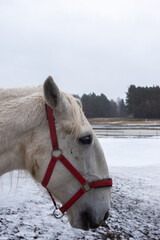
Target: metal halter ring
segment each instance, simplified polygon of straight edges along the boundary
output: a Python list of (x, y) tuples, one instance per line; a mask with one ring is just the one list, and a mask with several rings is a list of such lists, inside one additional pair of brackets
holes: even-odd
[(58, 157), (62, 154), (62, 150), (60, 149), (55, 149), (57, 150), (52, 150), (51, 153), (52, 156)]
[(60, 208), (55, 208), (55, 210), (53, 211), (53, 215), (56, 219), (60, 219), (64, 216), (64, 212), (63, 214), (59, 209)]

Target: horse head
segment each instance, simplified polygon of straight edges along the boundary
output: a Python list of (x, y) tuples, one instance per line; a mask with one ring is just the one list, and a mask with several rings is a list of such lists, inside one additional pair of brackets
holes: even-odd
[[(105, 156), (97, 138), (83, 112), (81, 102), (69, 94), (62, 92), (57, 86), (51, 77), (48, 77), (44, 83), (43, 88), (45, 104), (46, 104), (52, 109), (55, 120), (55, 126), (59, 149), (61, 153), (80, 174), (88, 182), (93, 182), (95, 181), (109, 178), (109, 174)], [(95, 188), (85, 194), (67, 209), (67, 216), (72, 227), (88, 230), (90, 228), (95, 228), (101, 225), (104, 220), (108, 217), (110, 206), (110, 198), (111, 192), (110, 188), (104, 187)], [(35, 129), (34, 133), (37, 137), (32, 137), (32, 141), (28, 141), (28, 148), (30, 148), (30, 154), (27, 155), (29, 160), (26, 164), (30, 172), (37, 181), (42, 182), (51, 158), (53, 151), (47, 118), (45, 117), (44, 121)], [(60, 202), (64, 204), (76, 193), (81, 186), (80, 183), (70, 171), (69, 172), (61, 161), (57, 161), (55, 165), (54, 170), (47, 184), (47, 188), (52, 196), (53, 196)], [(40, 147), (34, 148), (35, 145), (40, 145)]]

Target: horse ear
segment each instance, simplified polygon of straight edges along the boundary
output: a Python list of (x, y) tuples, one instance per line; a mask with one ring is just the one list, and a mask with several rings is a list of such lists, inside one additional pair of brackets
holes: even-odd
[(60, 91), (56, 84), (55, 83), (52, 77), (50, 75), (45, 81), (43, 85), (44, 95), (46, 101), (49, 106), (50, 104), (50, 107), (55, 108), (59, 105), (60, 101)]

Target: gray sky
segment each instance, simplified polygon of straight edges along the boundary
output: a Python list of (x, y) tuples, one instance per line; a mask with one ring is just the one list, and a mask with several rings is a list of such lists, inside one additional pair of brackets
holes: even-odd
[(160, 0), (44, 0), (0, 0), (0, 87), (6, 87), (29, 86), (42, 84), (45, 79), (48, 75), (52, 75), (59, 86), (63, 90), (71, 93), (80, 94), (94, 92), (97, 94), (104, 93), (110, 99), (120, 97), (125, 98), (125, 93), (130, 85), (146, 86), (160, 85)]

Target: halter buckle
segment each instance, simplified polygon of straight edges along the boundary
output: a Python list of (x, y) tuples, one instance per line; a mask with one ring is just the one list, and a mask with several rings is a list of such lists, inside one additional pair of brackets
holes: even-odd
[(82, 184), (82, 187), (85, 192), (89, 192), (92, 188), (91, 184), (89, 184), (91, 183), (87, 181), (83, 186)]

